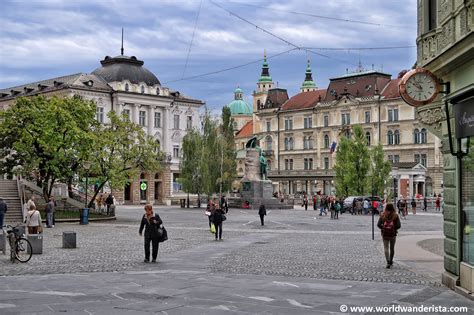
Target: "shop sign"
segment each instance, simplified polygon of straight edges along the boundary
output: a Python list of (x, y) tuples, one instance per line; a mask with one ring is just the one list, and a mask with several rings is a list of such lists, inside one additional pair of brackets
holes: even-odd
[(472, 96), (459, 102), (454, 104), (455, 120), (455, 126), (456, 138), (466, 138), (474, 135), (474, 96)]

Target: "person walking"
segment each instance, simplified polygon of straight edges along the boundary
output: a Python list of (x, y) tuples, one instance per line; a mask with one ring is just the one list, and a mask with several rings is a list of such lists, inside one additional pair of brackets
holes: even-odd
[(427, 212), (427, 200), (426, 195), (423, 200), (423, 211)]
[(399, 211), (399, 215), (401, 215), (405, 220), (406, 218), (406, 206), (407, 208), (406, 201), (403, 199), (399, 199), (397, 203), (397, 207)]
[(367, 199), (366, 198), (363, 202), (363, 207), (364, 215), (367, 215), (369, 211), (370, 203), (371, 202)]
[(357, 215), (362, 215), (363, 207), (363, 201), (361, 199), (357, 199), (356, 202), (356, 209)]
[(0, 228), (2, 228), (4, 224), (4, 218), (6, 213), (8, 209), (7, 205), (3, 198), (0, 198)]
[(411, 202), (412, 212), (415, 216), (416, 213), (416, 206), (417, 206), (415, 198), (413, 198)]
[(153, 213), (152, 204), (148, 204), (144, 206), (145, 213), (142, 218), (139, 230), (139, 235), (142, 236), (143, 229), (145, 229), (144, 238), (144, 245), (145, 257), (144, 262), (146, 263), (150, 262), (150, 242), (152, 246), (152, 263), (156, 263), (159, 247), (159, 240), (161, 236), (159, 230), (159, 229), (163, 222), (158, 214), (159, 213)]
[(261, 204), (259, 208), (259, 213), (261, 224), (261, 226), (264, 226), (264, 216), (267, 214), (266, 209), (264, 204)]
[(313, 198), (313, 210), (316, 211), (317, 209), (317, 204), (318, 198), (317, 200), (317, 195), (314, 195)]
[(215, 208), (211, 211), (211, 220), (214, 225), (216, 230), (215, 233), (215, 240), (222, 240), (222, 227), (224, 219), (224, 214), (222, 209), (217, 207), (213, 207)]
[(55, 203), (53, 197), (51, 197), (50, 196), (49, 201), (46, 205), (45, 209), (46, 215), (46, 226), (47, 228), (51, 228), (54, 227), (54, 221), (53, 221), (55, 209)]
[(441, 203), (440, 197), (438, 196), (435, 202), (436, 211), (440, 211)]
[(28, 233), (31, 234), (38, 234), (42, 232), (42, 221), (40, 213), (36, 208), (34, 205), (30, 205), (26, 220), (26, 224), (28, 229)]
[(400, 219), (398, 215), (395, 211), (395, 209), (392, 203), (387, 203), (385, 210), (380, 217), (378, 221), (377, 226), (381, 231), (383, 242), (385, 258), (387, 263), (385, 268), (389, 269), (393, 264), (394, 253), (396, 238), (398, 231), (401, 227)]
[(308, 209), (308, 199), (306, 195), (304, 195), (303, 200), (303, 204), (306, 212)]

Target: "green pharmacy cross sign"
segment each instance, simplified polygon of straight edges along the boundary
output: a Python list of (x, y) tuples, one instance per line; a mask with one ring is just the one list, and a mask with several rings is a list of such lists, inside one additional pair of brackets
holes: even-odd
[(141, 190), (143, 191), (147, 189), (147, 184), (144, 182), (143, 181), (140, 185)]

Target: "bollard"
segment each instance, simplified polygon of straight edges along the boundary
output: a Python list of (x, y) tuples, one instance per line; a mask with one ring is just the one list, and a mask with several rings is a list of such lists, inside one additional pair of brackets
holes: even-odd
[(74, 232), (68, 231), (70, 232), (63, 232), (63, 248), (76, 248), (76, 233)]
[[(42, 254), (43, 252), (43, 235), (41, 234), (29, 234), (27, 237), (27, 238), (31, 245), (32, 250), (32, 254)], [(29, 252), (29, 247), (28, 249), (28, 254)]]

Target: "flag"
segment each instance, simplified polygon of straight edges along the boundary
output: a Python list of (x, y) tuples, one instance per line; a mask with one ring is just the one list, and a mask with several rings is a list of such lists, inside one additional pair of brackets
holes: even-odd
[(331, 155), (334, 151), (335, 153), (336, 147), (336, 143), (334, 140), (331, 145), (330, 151)]

